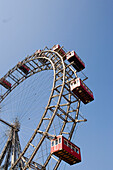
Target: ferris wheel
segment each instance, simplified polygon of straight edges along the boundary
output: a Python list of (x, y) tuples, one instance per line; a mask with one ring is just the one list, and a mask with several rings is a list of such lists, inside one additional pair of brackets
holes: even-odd
[(71, 142), (72, 136), (76, 128), (78, 123), (87, 121), (80, 112), (80, 105), (81, 101), (85, 104), (89, 103), (94, 99), (92, 91), (88, 88), (84, 82), (88, 78), (84, 76), (80, 79), (80, 74), (85, 67), (85, 65), (78, 55), (74, 51), (70, 52), (66, 52), (63, 47), (57, 44), (50, 49), (46, 47), (42, 50), (38, 50), (32, 55), (27, 57), (22, 61), (16, 64), (17, 65), (7, 72), (7, 74), (0, 79), (1, 90), (0, 95), (0, 139), (0, 169), (6, 170), (8, 169), (12, 170), (39, 169), (37, 170), (45, 169), (63, 169), (62, 167), (66, 162), (71, 165), (81, 162), (80, 148)]

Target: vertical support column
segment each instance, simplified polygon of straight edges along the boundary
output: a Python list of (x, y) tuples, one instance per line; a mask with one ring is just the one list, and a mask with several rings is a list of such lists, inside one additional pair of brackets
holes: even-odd
[[(17, 132), (16, 134), (16, 140), (18, 152), (17, 155), (18, 153), (18, 158), (21, 153), (22, 153), (21, 148), (19, 137)], [(22, 159), (20, 161), (20, 168), (21, 170), (24, 166), (24, 163)]]
[[(1, 165), (3, 160), (4, 162), (3, 169), (7, 170), (10, 162), (9, 163), (10, 159), (11, 152), (12, 142), (12, 133), (13, 129), (11, 129), (8, 140), (4, 149), (1, 155)], [(5, 161), (4, 159), (5, 157)]]
[(16, 132), (14, 128), (13, 130), (12, 143), (12, 150), (11, 163), (11, 167), (13, 165), (16, 160)]
[(8, 148), (7, 154), (4, 165), (4, 169), (7, 170), (9, 165), (9, 163), (11, 152), (11, 147), (12, 145), (11, 140)]

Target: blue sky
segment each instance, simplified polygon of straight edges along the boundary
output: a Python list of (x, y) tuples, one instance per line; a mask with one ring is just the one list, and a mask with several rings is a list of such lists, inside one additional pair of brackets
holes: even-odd
[[(67, 51), (74, 49), (76, 51), (86, 64), (86, 68), (84, 72), (89, 78), (86, 83), (93, 92), (94, 93), (95, 101), (81, 108), (82, 111), (88, 120), (87, 124), (83, 124), (76, 134), (75, 140), (77, 137), (77, 142), (81, 148), (82, 156), (82, 162), (79, 164), (71, 167), (70, 169), (85, 170), (112, 170), (113, 135), (113, 104), (112, 100), (113, 92), (112, 88), (113, 78), (113, 14), (113, 0), (56, 0), (58, 1), (50, 0), (23, 0), (18, 1), (10, 0), (11, 1), (3, 0), (5, 1), (0, 0), (0, 77), (2, 77), (5, 73), (28, 55), (33, 54), (38, 49), (42, 49), (47, 45), (50, 49), (53, 45), (58, 43), (64, 46)], [(68, 164), (64, 169), (69, 169)]]

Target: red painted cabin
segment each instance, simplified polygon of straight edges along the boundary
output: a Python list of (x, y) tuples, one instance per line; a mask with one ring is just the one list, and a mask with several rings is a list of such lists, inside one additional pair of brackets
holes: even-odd
[[(63, 50), (58, 43), (57, 45), (54, 45), (52, 48), (52, 50), (58, 52), (63, 57), (64, 60), (66, 59), (66, 52)], [(61, 48), (61, 49), (60, 48)]]
[(20, 70), (26, 74), (27, 75), (28, 74), (30, 69), (29, 68), (27, 65), (23, 64), (22, 65), (20, 61), (18, 64)]
[(82, 83), (84, 82), (79, 78), (76, 79), (72, 81), (71, 80), (70, 86), (71, 92), (72, 90), (74, 94), (79, 98), (80, 98), (81, 101), (85, 104), (86, 104), (94, 100), (93, 93), (85, 84), (86, 83)]
[(11, 83), (4, 78), (1, 78), (0, 80), (0, 84), (7, 89), (11, 89)]
[(72, 52), (68, 52), (66, 56), (68, 61), (71, 62), (75, 61), (74, 62), (72, 65), (73, 65), (73, 66), (78, 72), (84, 69), (85, 68), (85, 64), (81, 59), (76, 53), (75, 51), (70, 51)]
[(81, 162), (81, 157), (80, 148), (61, 135), (58, 136), (54, 139), (51, 140), (51, 154), (53, 154), (60, 158), (60, 159), (65, 161), (66, 162), (71, 165)]

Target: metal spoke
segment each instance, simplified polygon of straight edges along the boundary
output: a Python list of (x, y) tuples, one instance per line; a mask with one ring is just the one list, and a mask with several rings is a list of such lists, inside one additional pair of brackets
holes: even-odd
[(10, 124), (7, 122), (1, 119), (0, 118), (0, 122), (1, 122), (10, 127), (17, 130), (18, 132), (19, 128), (18, 130), (14, 125)]

